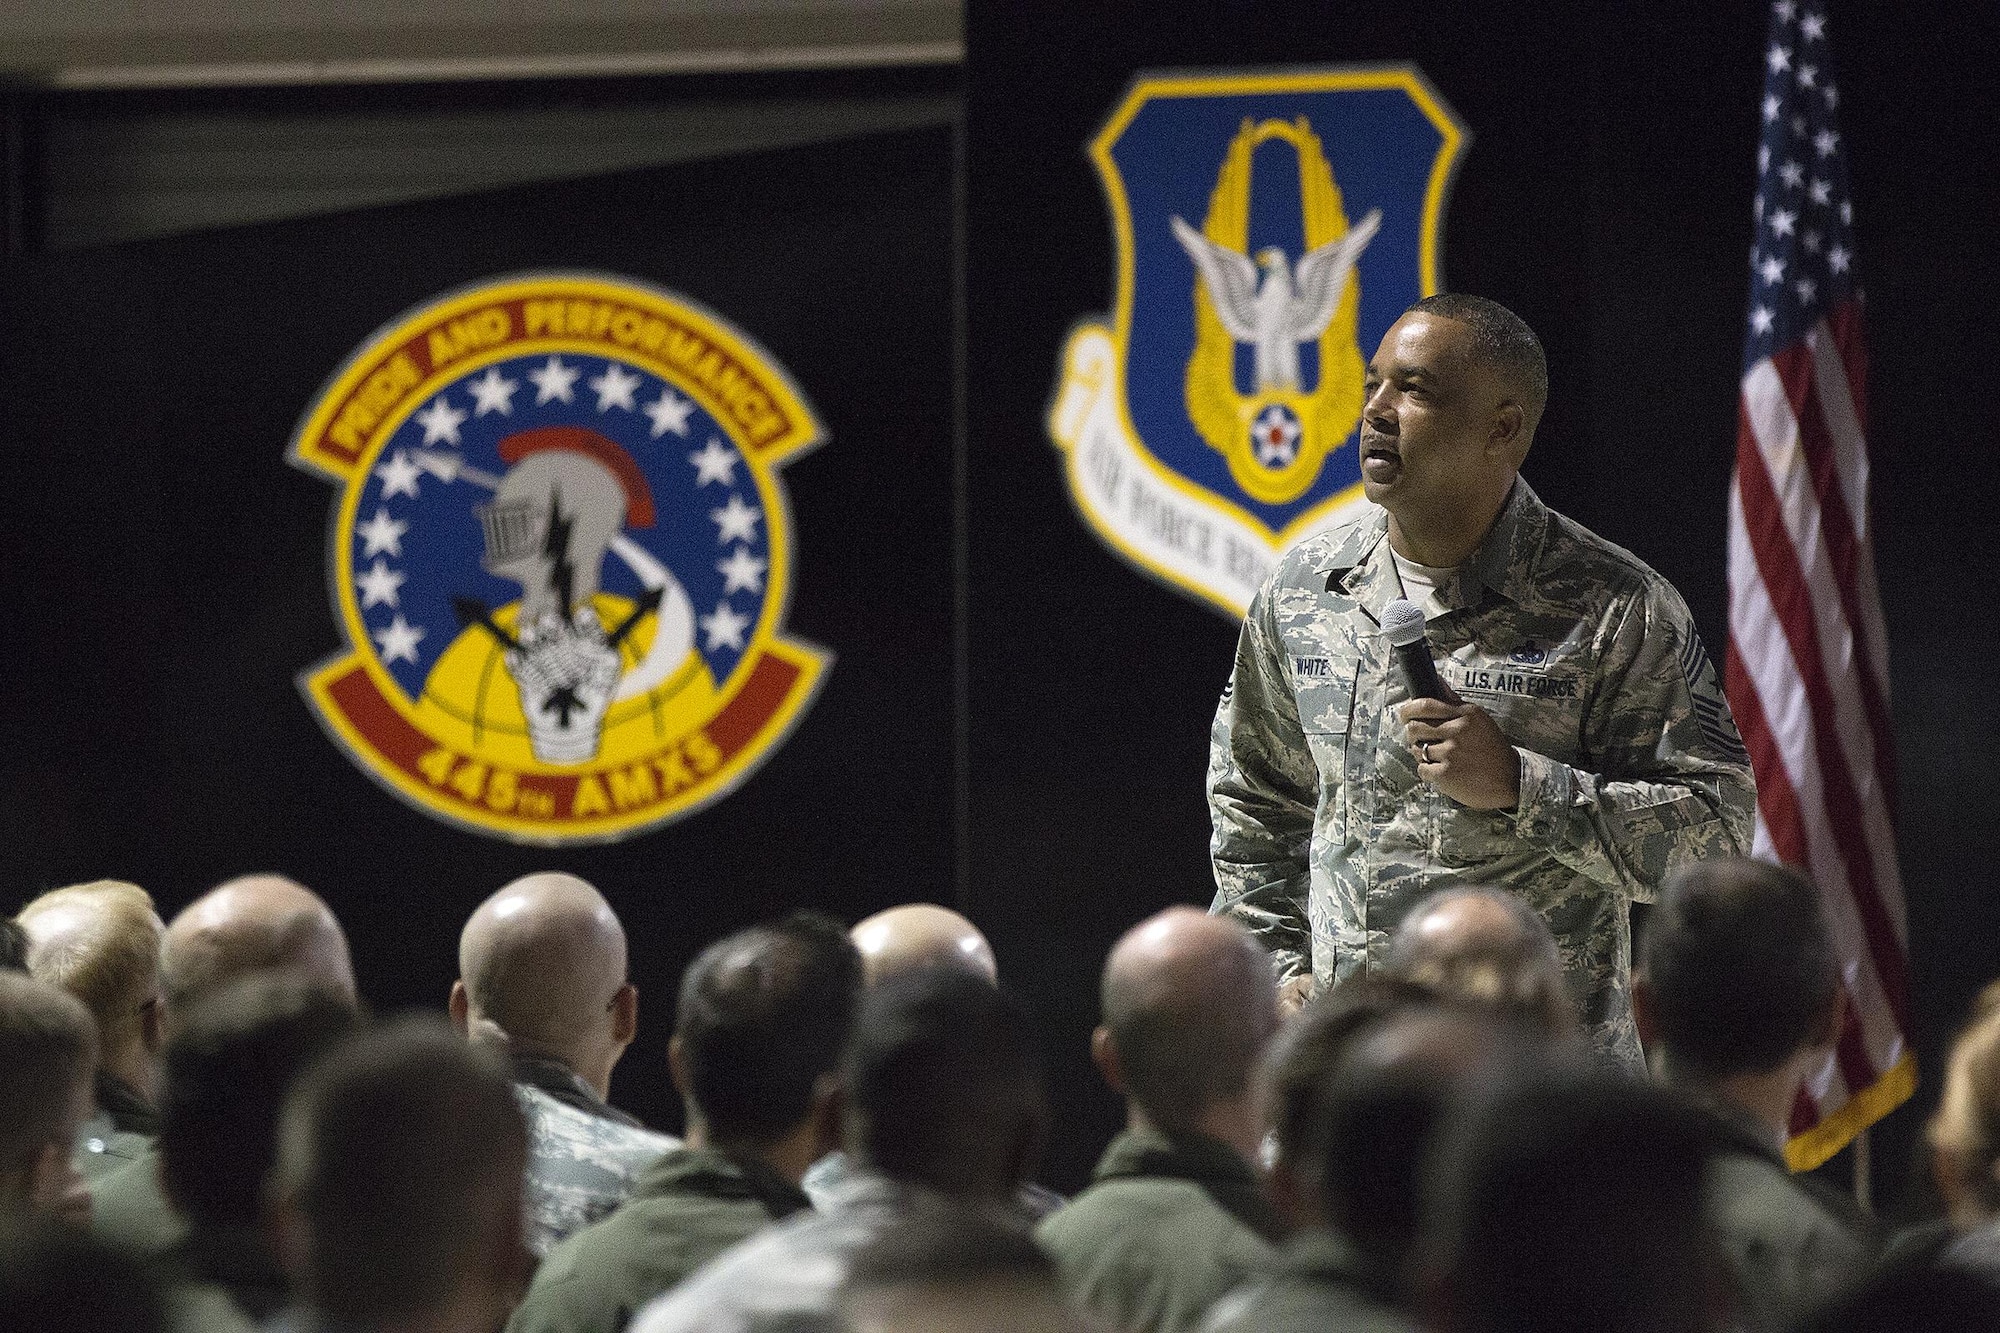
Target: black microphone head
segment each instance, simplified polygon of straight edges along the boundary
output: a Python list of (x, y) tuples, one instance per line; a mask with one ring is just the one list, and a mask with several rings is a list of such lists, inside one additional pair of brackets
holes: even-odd
[(1381, 628), (1392, 644), (1398, 647), (1406, 647), (1422, 642), (1425, 637), (1427, 621), (1424, 612), (1411, 600), (1399, 598), (1389, 602), (1384, 609), (1381, 619)]

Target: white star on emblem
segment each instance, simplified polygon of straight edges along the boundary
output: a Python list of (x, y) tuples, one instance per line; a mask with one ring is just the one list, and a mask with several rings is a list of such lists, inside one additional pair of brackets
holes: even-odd
[(1852, 213), (1851, 202), (1843, 200), (1839, 206), (1839, 210), (1842, 223), (1851, 225), (1852, 221)]
[(1754, 309), (1751, 316), (1753, 331), (1758, 334), (1764, 334), (1770, 332), (1773, 326), (1773, 314), (1768, 308), (1760, 306)]
[(459, 444), (459, 427), (466, 420), (467, 413), (451, 407), (444, 396), (440, 395), (425, 411), (416, 414), (415, 420), (424, 428), (424, 445), (432, 445), (444, 441), (455, 446)]
[(1804, 182), (1804, 170), (1801, 164), (1795, 161), (1788, 160), (1781, 167), (1780, 173), (1787, 187), (1798, 188)]
[(1768, 170), (1770, 158), (1770, 149), (1768, 145), (1760, 145), (1758, 152), (1758, 167), (1760, 175)]
[(1801, 20), (1801, 27), (1803, 35), (1807, 40), (1819, 40), (1823, 38), (1826, 19), (1822, 14), (1808, 12)]
[(761, 516), (759, 510), (744, 503), (740, 495), (732, 494), (725, 508), (710, 511), (710, 516), (719, 526), (718, 543), (726, 543), (732, 540), (748, 542), (756, 540), (754, 526)]
[(1827, 181), (1815, 179), (1810, 184), (1808, 188), (1812, 204), (1823, 206), (1830, 204), (1830, 185)]
[(1791, 52), (1789, 48), (1774, 44), (1769, 50), (1766, 59), (1771, 72), (1775, 74), (1790, 68), (1791, 62)]
[(1796, 7), (1795, 0), (1777, 0), (1773, 7), (1774, 11), (1781, 21), (1789, 23), (1796, 13)]
[(551, 356), (541, 369), (528, 372), (527, 378), (537, 386), (537, 405), (554, 400), (570, 403), (574, 401), (574, 383), (582, 371), (568, 366), (555, 356)]
[(1810, 89), (1815, 87), (1818, 73), (1817, 68), (1811, 65), (1802, 65), (1797, 72), (1797, 80), (1801, 87)]
[(703, 449), (687, 456), (697, 470), (696, 486), (705, 485), (717, 480), (726, 486), (734, 486), (733, 468), (737, 460), (735, 453), (723, 445), (718, 438), (711, 436)]
[(658, 400), (645, 406), (643, 412), (653, 422), (651, 434), (654, 439), (669, 431), (684, 437), (688, 432), (688, 420), (694, 406), (691, 399), (681, 397), (669, 389), (665, 389)]
[(367, 523), (356, 527), (356, 534), (364, 543), (364, 556), (376, 556), (385, 552), (390, 555), (400, 557), (400, 538), (408, 531), (409, 523), (392, 519), (384, 508), (378, 507), (372, 519)]
[(634, 393), (643, 382), (640, 377), (615, 363), (609, 363), (601, 375), (587, 382), (598, 396), (597, 410), (602, 414), (614, 406), (630, 411), (635, 409)]
[(520, 388), (519, 381), (503, 377), (497, 367), (489, 367), (483, 377), (466, 383), (464, 387), (475, 397), (474, 416), (479, 417), (494, 411), (504, 416), (511, 414), (511, 395)]
[(422, 628), (410, 625), (398, 611), (388, 627), (371, 631), (380, 648), (382, 663), (386, 665), (399, 660), (409, 661), (413, 664), (417, 663), (416, 648), (427, 632)]
[(1780, 209), (1771, 214), (1768, 221), (1774, 236), (1784, 236), (1793, 234), (1797, 216), (1795, 211)]
[(1811, 279), (1800, 279), (1794, 283), (1799, 299), (1802, 304), (1810, 303), (1813, 299), (1816, 291), (1816, 285)]
[(1759, 267), (1759, 271), (1766, 284), (1775, 284), (1782, 277), (1785, 265), (1783, 261), (1774, 256), (1764, 258)]
[(1815, 148), (1821, 157), (1828, 157), (1833, 154), (1837, 146), (1839, 138), (1838, 134), (1829, 129), (1818, 131), (1813, 140)]
[(375, 475), (383, 481), (381, 497), (386, 500), (402, 493), (416, 499), (419, 495), (418, 480), (423, 470), (406, 451), (398, 450), (391, 458), (374, 469)]
[(750, 617), (738, 612), (725, 600), (718, 603), (714, 614), (699, 617), (700, 625), (706, 636), (706, 650), (711, 652), (725, 646), (739, 652), (744, 648), (744, 635), (752, 623)]
[(356, 583), (362, 598), (363, 610), (385, 604), (393, 608), (399, 604), (399, 588), (406, 580), (406, 575), (391, 568), (378, 556), (373, 565), (357, 577)]
[(1837, 245), (1828, 252), (1828, 263), (1832, 272), (1837, 274), (1847, 272), (1851, 257), (1850, 252), (1843, 247)]
[(1766, 94), (1762, 104), (1762, 110), (1763, 118), (1766, 123), (1774, 123), (1780, 114), (1782, 105), (1780, 99), (1774, 94)]
[(751, 554), (747, 547), (737, 546), (727, 559), (717, 563), (716, 567), (725, 577), (725, 595), (738, 591), (762, 593), (763, 578), (768, 562)]

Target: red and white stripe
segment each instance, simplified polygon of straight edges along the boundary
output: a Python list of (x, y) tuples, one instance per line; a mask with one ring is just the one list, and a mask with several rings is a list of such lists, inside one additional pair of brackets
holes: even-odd
[[(1759, 789), (1755, 854), (1804, 868), (1820, 886), (1842, 961), (1850, 1005), (1833, 1059), (1801, 1095), (1793, 1116), (1795, 1136), (1822, 1125), (1905, 1061), (1909, 1006), (1905, 901), (1896, 856), (1893, 803), (1895, 780), (1885, 633), (1870, 538), (1865, 427), (1865, 358), (1858, 302), (1848, 300), (1814, 325), (1806, 337), (1754, 365), (1742, 380), (1736, 470), (1730, 493), (1730, 644), (1724, 685), (1751, 757)], [(1851, 1135), (1881, 1113), (1886, 1105), (1847, 1126)]]

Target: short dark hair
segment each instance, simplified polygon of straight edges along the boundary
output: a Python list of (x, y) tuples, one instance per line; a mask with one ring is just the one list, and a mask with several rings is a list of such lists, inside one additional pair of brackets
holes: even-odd
[(750, 928), (710, 946), (687, 968), (680, 991), (676, 1025), (688, 1095), (713, 1136), (724, 1142), (768, 1143), (788, 1133), (810, 1113), (818, 1081), (837, 1070), (851, 1034), (862, 986), (862, 966), (858, 952), (837, 922), (815, 913), (799, 913), (777, 924)]
[(1404, 313), (1419, 312), (1451, 320), (1465, 326), (1473, 336), (1473, 351), (1481, 362), (1500, 372), (1520, 393), (1528, 431), (1532, 432), (1547, 402), (1549, 383), (1546, 355), (1538, 337), (1520, 317), (1506, 307), (1487, 298), (1461, 293), (1440, 293), (1417, 301)]
[(175, 1208), (197, 1227), (255, 1228), (261, 1220), (266, 1179), (277, 1158), (277, 1124), (286, 1094), (299, 1074), (357, 1026), (359, 1018), (353, 1002), (291, 974), (267, 973), (252, 976), (199, 999), (176, 1019), (176, 1030), (165, 1051), (159, 1150), (161, 1183)]
[(1023, 1131), (1038, 1127), (1045, 1111), (1042, 1063), (1028, 1017), (1016, 1000), (981, 977), (959, 968), (926, 968), (890, 977), (867, 990), (843, 1071), (852, 1115), (848, 1140), (865, 1162), (891, 1176), (926, 1184), (947, 1194), (974, 1195), (1004, 1192), (1019, 1182), (1012, 1177), (1028, 1164), (1016, 1159)]
[(1295, 1161), (1320, 1161), (1324, 1147), (1323, 1090), (1346, 1053), (1359, 1038), (1393, 1014), (1434, 1004), (1436, 996), (1428, 989), (1380, 972), (1355, 972), (1312, 1001), (1276, 1040), (1266, 1063), (1271, 1123), (1279, 1149)]
[(1634, 1333), (1638, 1330), (1700, 1326), (1711, 1262), (1703, 1211), (1704, 1178), (1712, 1139), (1691, 1110), (1660, 1090), (1631, 1079), (1568, 1068), (1542, 1068), (1460, 1103), (1427, 1167), (1427, 1231), (1437, 1246), (1432, 1275), (1457, 1318), (1448, 1325), (1469, 1333), (1506, 1333), (1531, 1327), (1541, 1333)]
[(312, 1307), (335, 1320), (361, 1321), (418, 1313), (436, 1305), (500, 1246), (521, 1244), (523, 1179), (528, 1153), (527, 1131), (507, 1070), (497, 1054), (469, 1045), (434, 1015), (414, 1015), (362, 1032), (323, 1057), (293, 1088), (281, 1120), (278, 1189), (309, 1222), (310, 1242), (302, 1285)]
[(94, 1021), (82, 1003), (63, 990), (22, 973), (0, 972), (0, 1097), (0, 1181), (9, 1181), (27, 1170), (41, 1149), (64, 1134), (64, 1118), (70, 1111), (69, 1097), (88, 1087), (99, 1049)]
[(1669, 879), (1645, 929), (1640, 961), (1660, 1039), (1674, 1061), (1708, 1078), (1773, 1069), (1819, 1037), (1839, 987), (1838, 963), (1817, 890), (1810, 880), (1795, 870), (1748, 858), (1723, 858), (1697, 864)]
[(140, 1259), (67, 1227), (51, 1226), (0, 1235), (0, 1328), (23, 1330), (61, 1329), (66, 1333), (164, 1333), (169, 1327), (166, 1305), (154, 1275)]

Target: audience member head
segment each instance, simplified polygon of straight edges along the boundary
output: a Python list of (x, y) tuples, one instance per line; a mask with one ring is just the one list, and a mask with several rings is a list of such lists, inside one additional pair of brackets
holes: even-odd
[(596, 888), (578, 877), (557, 871), (526, 875), (501, 888), (476, 909), (462, 931), (459, 949), (460, 976), (450, 995), (450, 1010), (454, 1024), (474, 1041), (496, 1044), (516, 1055), (555, 1059), (606, 1097), (613, 1068), (637, 1033), (638, 993), (627, 977), (627, 940), (618, 917)]
[(332, 912), (316, 894), (294, 881), (278, 875), (260, 874), (229, 879), (181, 911), (168, 926), (161, 953), (168, 1013), (256, 971), (279, 969), (301, 972), (329, 991), (353, 997), (355, 985), (347, 938)]
[(1635, 1010), (1643, 1040), (1661, 1050), (1661, 1066), (1669, 1079), (1696, 1083), (1726, 1093), (1731, 1082), (1745, 1084), (1735, 1101), (1749, 1096), (1748, 1083), (1761, 1079), (1774, 1085), (1751, 1109), (1782, 1132), (1800, 1079), (1837, 1034), (1842, 1005), (1837, 959), (1815, 886), (1799, 872), (1758, 860), (1726, 858), (1702, 862), (1668, 879), (1646, 925), (1634, 987)]
[(0, 973), (0, 1113), (0, 1217), (38, 1213), (87, 1214), (88, 1198), (70, 1158), (80, 1127), (91, 1111), (97, 1042), (95, 1026), (86, 1007), (65, 991), (21, 973)]
[(926, 902), (892, 907), (860, 921), (849, 933), (862, 958), (868, 986), (909, 971), (935, 967), (959, 967), (985, 978), (991, 984), (997, 984), (997, 964), (989, 942), (971, 921), (957, 912)]
[(862, 986), (860, 957), (838, 922), (801, 912), (776, 925), (753, 927), (710, 946), (690, 965), (683, 977), (669, 1058), (674, 1078), (686, 1104), (690, 1143), (757, 1152), (795, 1180), (813, 1160), (839, 1145), (838, 1070), (852, 1031)]
[(1972, 1019), (1954, 1041), (1947, 1060), (1941, 1099), (1927, 1127), (1934, 1179), (1955, 1224), (1967, 1228), (2000, 1215), (2000, 981), (1989, 985), (1975, 1003)]
[(839, 1302), (845, 1333), (1086, 1333), (1094, 1327), (1066, 1305), (1053, 1264), (1018, 1218), (987, 1208), (927, 1200), (870, 1240), (854, 1257)]
[(83, 1003), (96, 1023), (99, 1043), (98, 1068), (148, 1098), (156, 1091), (158, 1058), (163, 1042), (161, 944), (165, 928), (149, 895), (135, 884), (106, 880), (55, 889), (31, 901), (17, 917), (29, 940), (27, 971), (67, 991)]
[(261, 1224), (268, 1180), (277, 1155), (277, 1123), (287, 1092), (303, 1070), (358, 1025), (353, 997), (328, 991), (304, 975), (266, 971), (203, 996), (178, 1017), (166, 1053), (159, 1142), (159, 1175), (168, 1200), (197, 1231), (255, 1231)]
[(0, 971), (25, 972), (27, 968), (28, 938), (25, 932), (18, 922), (10, 918), (0, 919)]
[(1415, 905), (1390, 940), (1385, 968), (1391, 973), (1446, 995), (1499, 1012), (1559, 1038), (1577, 1032), (1577, 1009), (1567, 990), (1559, 947), (1544, 918), (1517, 895), (1496, 888), (1466, 887), (1435, 891)]
[(138, 1259), (100, 1243), (79, 1229), (68, 1227), (30, 1227), (0, 1237), (0, 1329), (29, 1331), (60, 1330), (64, 1333), (167, 1333), (169, 1325), (165, 1304), (154, 1277)]
[(1040, 1057), (1027, 1015), (1015, 1000), (974, 973), (955, 968), (933, 968), (898, 975), (867, 989), (843, 1069), (849, 1112), (845, 1126), (847, 1148), (858, 1160), (888, 1175), (959, 1197), (1009, 1200), (1034, 1169), (1046, 1128), (1047, 1113)]
[(1126, 933), (1109, 953), (1100, 984), (1102, 1024), (1093, 1036), (1092, 1055), (1109, 1086), (1128, 1099), (1133, 1120), (1170, 1133), (1199, 1133), (1229, 1143), (1253, 1161), (1263, 1132), (1252, 1078), (1279, 1022), (1268, 957), (1247, 932), (1231, 920), (1188, 907), (1172, 907), (1144, 921)]
[(1646, 1084), (1577, 1070), (1543, 1068), (1463, 1104), (1440, 1136), (1427, 1170), (1426, 1231), (1434, 1248), (1419, 1298), (1431, 1328), (1450, 1333), (1705, 1333), (1724, 1304), (1701, 1211), (1708, 1136), (1686, 1108)]
[(1893, 1269), (1838, 1298), (1796, 1328), (1795, 1333), (1919, 1333), (1948, 1330), (1984, 1330), (2000, 1328), (2000, 1286), (1990, 1274), (1943, 1266), (1907, 1266)]
[(450, 1327), (498, 1328), (528, 1273), (522, 1226), (527, 1133), (507, 1072), (494, 1054), (461, 1041), (441, 1022), (413, 1016), (362, 1032), (321, 1059), (291, 1090), (280, 1123), (275, 1192), (286, 1264), (306, 1304), (332, 1325), (431, 1320)]

